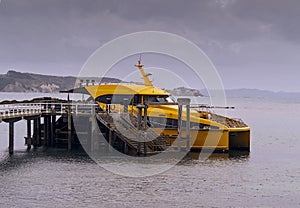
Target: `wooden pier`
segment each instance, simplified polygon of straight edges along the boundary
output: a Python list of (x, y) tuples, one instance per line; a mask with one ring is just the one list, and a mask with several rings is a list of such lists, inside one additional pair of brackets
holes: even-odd
[[(69, 102), (65, 101), (60, 103), (54, 102), (28, 103), (0, 104), (0, 122), (4, 122), (9, 124), (9, 154), (13, 154), (14, 150), (14, 124), (21, 120), (27, 120), (27, 133), (25, 137), (25, 143), (28, 151), (32, 148), (42, 147), (46, 148), (51, 147), (64, 147), (70, 151), (73, 147), (82, 146), (89, 151), (100, 151), (97, 137), (101, 133), (105, 140), (104, 145), (107, 151), (115, 149), (126, 154), (141, 156), (153, 155), (163, 151), (170, 146), (163, 137), (159, 135), (148, 126), (147, 121), (147, 106), (143, 105), (138, 105), (138, 115), (128, 114), (126, 107), (122, 113), (120, 109), (116, 111), (99, 111), (98, 104)], [(74, 123), (78, 124), (78, 120), (80, 124), (84, 124), (82, 130), (81, 127), (75, 128)], [(85, 137), (85, 144), (79, 139), (83, 134)], [(179, 109), (182, 109), (182, 105), (187, 103), (179, 103)], [(101, 132), (96, 133), (96, 126)], [(185, 138), (187, 142), (190, 138)], [(185, 146), (189, 148), (189, 143)], [(111, 105), (106, 108), (110, 109)]]
[[(27, 133), (25, 139), (25, 143), (27, 146), (27, 150), (30, 150), (32, 146), (36, 148), (41, 146), (46, 147), (54, 147), (63, 141), (63, 143), (67, 143), (67, 149), (70, 150), (72, 149), (74, 129), (72, 122), (72, 116), (74, 115), (91, 116), (97, 104), (77, 103), (62, 103), (45, 102), (41, 103), (27, 103), (5, 104), (0, 105), (0, 122), (5, 122), (9, 124), (9, 153), (13, 155), (14, 147), (14, 124), (21, 120), (27, 120)], [(67, 119), (66, 124), (68, 125), (59, 127), (58, 118), (62, 120)]]

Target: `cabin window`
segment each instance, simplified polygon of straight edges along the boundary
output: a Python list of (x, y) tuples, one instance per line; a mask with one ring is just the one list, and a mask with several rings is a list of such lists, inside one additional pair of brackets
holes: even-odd
[(166, 118), (162, 117), (149, 117), (149, 120), (152, 127), (157, 128), (178, 128), (178, 121), (175, 119)]
[(166, 96), (150, 95), (148, 96), (144, 96), (145, 103), (174, 103), (175, 101), (175, 99), (171, 97), (167, 96)]
[(149, 120), (152, 127), (157, 128), (161, 128), (165, 127), (166, 123), (166, 118), (156, 117), (149, 117)]
[(108, 104), (111, 104), (112, 95), (102, 95), (104, 96), (100, 96), (95, 99), (95, 101)]
[(176, 99), (172, 96), (168, 96), (170, 97), (166, 97), (167, 102), (170, 103), (175, 103), (176, 101)]
[(131, 101), (133, 104), (134, 105), (141, 104), (142, 102), (142, 97), (139, 95), (134, 95), (133, 100), (133, 102)]
[(124, 102), (132, 99), (132, 95), (123, 95), (117, 94), (111, 95), (113, 94), (110, 94), (106, 95), (100, 96), (95, 99), (98, 103), (99, 102), (107, 104), (124, 104)]
[(176, 119), (172, 119), (168, 118), (166, 124), (166, 128), (178, 128), (178, 120)]

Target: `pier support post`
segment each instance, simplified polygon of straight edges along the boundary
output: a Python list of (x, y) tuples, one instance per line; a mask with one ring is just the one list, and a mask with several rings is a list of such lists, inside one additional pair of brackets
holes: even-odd
[[(112, 135), (111, 148), (112, 152), (114, 148), (114, 146), (113, 148), (114, 143), (117, 139), (117, 136), (114, 132)], [(128, 151), (128, 145), (127, 147), (127, 153)]]
[(113, 132), (109, 129), (109, 141), (108, 148), (109, 152), (112, 152), (112, 138), (113, 134), (112, 136)]
[(141, 151), (141, 137), (142, 121), (142, 108), (144, 108), (144, 105), (138, 104), (140, 105), (137, 105), (138, 110), (137, 121), (137, 125), (138, 131), (137, 138), (138, 136), (137, 140), (138, 144), (137, 142), (137, 154), (140, 155)]
[(147, 107), (145, 104), (144, 109), (144, 114), (143, 121), (143, 125), (144, 131), (147, 127)]
[(92, 138), (91, 123), (90, 124), (91, 120), (90, 116), (88, 117), (87, 118), (87, 119), (85, 123), (86, 123), (86, 127), (85, 125), (87, 133), (86, 140), (85, 150), (88, 152), (91, 152), (91, 136)]
[[(143, 130), (145, 131), (147, 127), (147, 105), (144, 105), (144, 109), (143, 107), (144, 111), (143, 124)], [(147, 154), (147, 144), (146, 139), (145, 137), (144, 146), (144, 156), (148, 155)]]
[(14, 122), (9, 122), (9, 154), (13, 154), (14, 150)]
[(128, 113), (128, 107), (129, 103), (127, 102), (129, 102), (127, 98), (125, 98), (123, 99), (124, 109), (124, 113)]
[(138, 144), (138, 155), (141, 151), (141, 143), (143, 142), (144, 156), (145, 155), (147, 155), (147, 145), (146, 138), (144, 138), (144, 141), (142, 141), (142, 131), (147, 129), (147, 105), (143, 105), (139, 104), (138, 106), (137, 104), (138, 112), (138, 116), (137, 120), (138, 124), (137, 123), (138, 131), (138, 141), (141, 141)]
[(91, 143), (91, 152), (93, 152), (97, 149), (95, 148), (96, 140), (96, 126), (95, 111), (95, 107), (92, 106), (91, 113), (90, 122), (91, 120), (91, 139), (90, 137)]
[(68, 109), (67, 113), (68, 111), (68, 151), (71, 151), (72, 147), (72, 125), (71, 121), (72, 123), (71, 118), (72, 118), (71, 115), (71, 108), (69, 105)]
[(55, 145), (55, 126), (56, 120), (56, 116), (55, 114), (51, 116), (51, 129), (50, 133), (51, 131), (51, 137), (50, 135), (51, 141), (51, 143), (50, 141), (52, 147), (56, 146)]
[(17, 117), (19, 118), (13, 118), (3, 119), (3, 121), (9, 124), (9, 141), (8, 148), (9, 154), (13, 154), (14, 150), (14, 123), (22, 119), (22, 117)]
[(124, 153), (127, 154), (128, 152), (128, 147), (126, 143), (124, 143)]
[(44, 147), (48, 147), (49, 145), (50, 135), (49, 128), (50, 126), (49, 121), (50, 123), (49, 118), (49, 116), (44, 116)]
[[(178, 149), (181, 150), (182, 140), (183, 139), (185, 139), (186, 143), (186, 151), (189, 151), (190, 149), (190, 99), (188, 98), (180, 98), (177, 100), (178, 104), (178, 139), (177, 137), (178, 143)], [(183, 129), (182, 122), (183, 105), (187, 106), (186, 107), (186, 121), (185, 126), (186, 134), (184, 138), (182, 134), (182, 131)]]
[(31, 121), (29, 118), (27, 121), (27, 139), (26, 137), (27, 150), (28, 152), (31, 148), (32, 143), (32, 139), (31, 136), (32, 138), (31, 131)]
[(36, 124), (36, 146), (41, 146), (41, 117), (39, 117), (35, 120)]
[(179, 99), (178, 104), (178, 135), (177, 142), (178, 150), (182, 149), (181, 148), (182, 132), (182, 111), (183, 107), (181, 102), (180, 101)]
[(33, 121), (33, 147), (36, 148), (38, 143), (37, 139), (38, 135), (37, 128), (37, 119), (39, 118), (35, 118)]
[(187, 117), (186, 126), (186, 150), (189, 151), (190, 151), (190, 104), (189, 104), (187, 105), (186, 106), (186, 119)]
[(47, 145), (48, 147), (51, 146), (51, 115), (47, 116), (48, 123), (47, 121), (48, 124), (47, 128), (48, 136)]
[(44, 139), (43, 146), (46, 147), (47, 145), (47, 121), (46, 116), (43, 117), (44, 123), (44, 136), (43, 134), (44, 138), (43, 141)]
[(137, 120), (138, 130), (140, 130), (142, 125), (142, 109), (144, 106), (139, 104), (138, 106), (137, 104), (138, 111)]

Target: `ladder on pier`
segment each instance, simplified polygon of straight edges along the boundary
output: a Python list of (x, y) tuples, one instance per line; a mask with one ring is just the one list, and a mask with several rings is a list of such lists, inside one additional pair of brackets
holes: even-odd
[(166, 150), (167, 146), (167, 142), (160, 136), (154, 131), (150, 128), (146, 128), (145, 130), (138, 130), (137, 123), (137, 118), (135, 115), (126, 113), (117, 114), (104, 112), (100, 112), (96, 115), (99, 122), (115, 134), (117, 138), (123, 142), (138, 154), (142, 154), (147, 155), (155, 154), (160, 152)]

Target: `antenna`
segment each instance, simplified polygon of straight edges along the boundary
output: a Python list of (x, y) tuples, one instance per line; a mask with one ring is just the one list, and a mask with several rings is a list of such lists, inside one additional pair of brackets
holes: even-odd
[(134, 65), (138, 68), (142, 75), (142, 77), (144, 80), (144, 84), (147, 86), (153, 86), (152, 82), (150, 81), (149, 76), (151, 75), (150, 73), (148, 74), (147, 75), (143, 69), (143, 65), (141, 63), (141, 53), (137, 64)]
[(139, 57), (138, 62), (135, 66), (139, 67), (143, 67), (143, 65), (141, 63), (142, 54), (139, 54)]
[(138, 63), (134, 65), (139, 68), (139, 69), (143, 67), (142, 63), (141, 65), (141, 60), (142, 54), (139, 55)]

